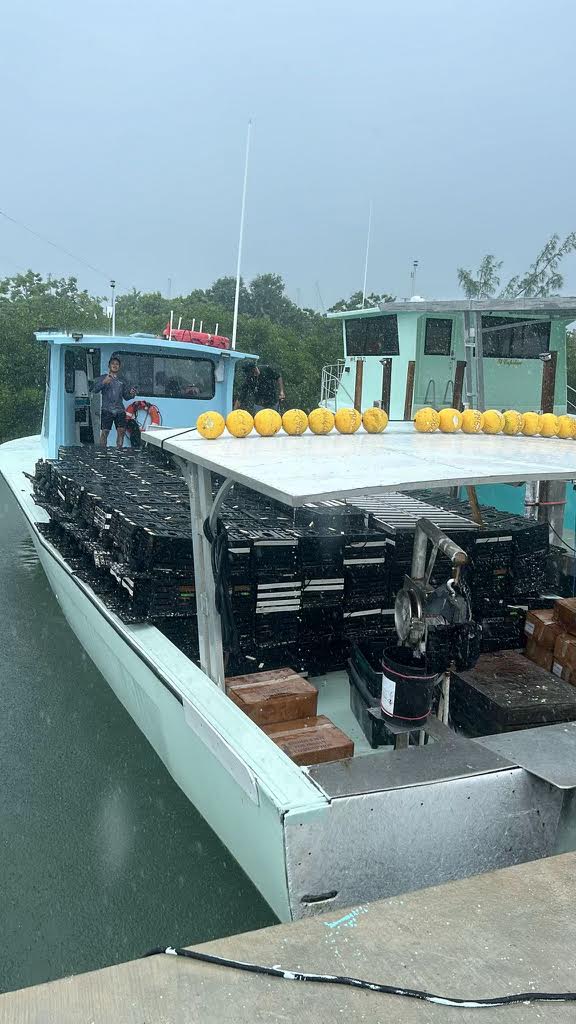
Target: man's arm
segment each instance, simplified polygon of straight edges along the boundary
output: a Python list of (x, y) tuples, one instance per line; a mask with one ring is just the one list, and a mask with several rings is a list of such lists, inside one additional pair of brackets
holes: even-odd
[(123, 380), (122, 385), (122, 396), (125, 401), (135, 396), (137, 392), (135, 387), (131, 386), (126, 380)]
[(100, 393), (105, 385), (110, 382), (111, 379), (108, 374), (105, 374), (100, 376), (93, 381), (93, 387), (92, 389), (94, 393)]

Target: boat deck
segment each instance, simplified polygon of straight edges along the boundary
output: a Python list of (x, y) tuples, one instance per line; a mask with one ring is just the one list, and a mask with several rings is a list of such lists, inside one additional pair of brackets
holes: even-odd
[[(573, 889), (576, 855), (572, 853), (501, 870), (394, 898), (211, 942), (199, 948), (204, 952), (294, 970), (340, 974), (427, 990), (450, 997), (485, 998), (521, 991), (576, 991), (573, 950), (576, 940)], [(311, 1023), (339, 1020), (376, 1023), (389, 1019), (409, 1024), (476, 1023), (480, 1010), (435, 1005), (339, 986), (303, 984), (256, 975), (164, 955), (159, 955), (0, 996), (0, 1022), (26, 1020), (28, 1024), (91, 1022), (95, 1024), (181, 1024), (185, 1021), (251, 1024), (255, 1021), (292, 1021), (304, 1018)], [(562, 1024), (574, 1021), (574, 1004), (523, 1003), (487, 1009), (492, 1024), (529, 1024), (542, 1020)], [(170, 942), (170, 936), (158, 936), (160, 942)]]

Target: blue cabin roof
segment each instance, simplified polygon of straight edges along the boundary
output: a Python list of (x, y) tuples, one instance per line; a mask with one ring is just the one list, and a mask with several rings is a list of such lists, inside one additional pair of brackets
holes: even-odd
[(121, 349), (127, 347), (139, 351), (154, 350), (158, 348), (174, 350), (175, 354), (185, 355), (194, 352), (210, 358), (228, 357), (234, 360), (241, 360), (246, 359), (257, 360), (259, 356), (235, 350), (218, 348), (214, 346), (165, 339), (159, 336), (141, 333), (136, 333), (129, 335), (94, 335), (78, 333), (71, 334), (58, 331), (37, 331), (34, 335), (38, 341), (45, 342), (57, 346), (77, 346), (89, 348), (104, 348)]

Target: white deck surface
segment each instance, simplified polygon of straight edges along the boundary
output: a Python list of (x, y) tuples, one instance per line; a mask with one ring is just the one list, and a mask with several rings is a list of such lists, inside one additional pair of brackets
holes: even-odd
[(326, 436), (317, 436), (308, 432), (300, 437), (291, 437), (281, 433), (268, 439), (254, 434), (241, 440), (225, 434), (212, 442), (201, 437), (196, 432), (159, 428), (143, 433), (144, 440), (186, 460), (241, 483), (291, 506), (297, 506), (310, 501), (426, 486), (450, 486), (459, 484), (512, 483), (533, 480), (576, 480), (576, 441), (553, 438), (511, 437), (502, 435), (418, 434), (411, 423), (391, 423), (385, 433), (373, 436), (362, 431), (350, 436), (334, 432)]

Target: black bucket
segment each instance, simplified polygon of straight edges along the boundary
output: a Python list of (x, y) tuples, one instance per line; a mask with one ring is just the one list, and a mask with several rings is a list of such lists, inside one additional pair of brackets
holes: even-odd
[(430, 713), (436, 686), (440, 678), (439, 673), (431, 673), (424, 659), (416, 657), (409, 647), (393, 646), (385, 649), (382, 656), (382, 687), (381, 708), (383, 714), (404, 724), (424, 722)]

